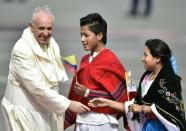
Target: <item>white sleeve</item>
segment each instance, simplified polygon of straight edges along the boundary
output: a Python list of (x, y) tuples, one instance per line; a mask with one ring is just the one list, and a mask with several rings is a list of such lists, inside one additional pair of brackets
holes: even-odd
[(125, 104), (125, 108), (124, 106), (125, 110), (125, 113), (128, 113), (126, 114), (130, 113), (128, 109), (129, 105), (133, 104), (134, 103), (134, 99), (133, 99), (129, 101), (126, 101)]
[(156, 108), (155, 104), (152, 104), (151, 108), (153, 112), (156, 116), (161, 122), (168, 130), (169, 131), (180, 131), (180, 128), (173, 124), (167, 120), (162, 116), (161, 115), (156, 109)]
[(130, 113), (128, 109), (129, 105), (130, 105), (134, 103), (134, 99), (133, 99), (129, 101), (127, 101), (126, 100), (125, 105), (124, 109), (125, 107), (125, 112), (127, 119), (128, 125), (131, 130), (132, 131), (140, 130), (138, 131), (142, 130), (143, 125), (144, 121), (143, 122), (139, 122), (136, 120), (132, 120), (133, 114), (131, 111)]
[(24, 53), (24, 51), (17, 51), (13, 50), (12, 54), (11, 63), (12, 69), (16, 74), (19, 77), (17, 77), (22, 84), (23, 82), (23, 87), (27, 90), (38, 103), (48, 110), (55, 113), (64, 113), (65, 111), (69, 106), (71, 101), (65, 97), (59, 94), (55, 91), (46, 86), (45, 82), (41, 73), (36, 66), (33, 59), (33, 56), (28, 53)]

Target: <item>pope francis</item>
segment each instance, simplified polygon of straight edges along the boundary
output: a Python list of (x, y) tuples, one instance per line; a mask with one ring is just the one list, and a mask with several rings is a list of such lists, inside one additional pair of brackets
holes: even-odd
[(63, 96), (58, 93), (58, 88), (59, 82), (63, 82), (68, 79), (64, 68), (60, 58), (60, 51), (57, 43), (52, 37), (54, 18), (53, 14), (47, 6), (35, 8), (29, 24), (29, 27), (24, 30), (21, 38), (18, 40), (13, 48), (9, 68), (9, 73), (7, 85), (4, 97), (2, 101), (2, 106), (3, 114), (5, 121), (6, 130), (9, 131), (63, 131), (64, 129), (63, 125), (64, 121), (64, 112), (68, 109), (76, 113), (82, 113), (90, 110), (88, 107), (80, 103), (81, 102), (72, 101)]

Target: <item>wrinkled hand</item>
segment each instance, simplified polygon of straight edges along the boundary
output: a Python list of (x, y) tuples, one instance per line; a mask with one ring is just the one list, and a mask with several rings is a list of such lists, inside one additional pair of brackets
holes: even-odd
[(134, 113), (138, 113), (142, 112), (142, 106), (137, 104), (131, 104), (131, 106), (130, 104), (128, 108), (129, 110), (130, 111)]
[(89, 108), (81, 103), (76, 101), (71, 101), (70, 106), (68, 108), (69, 110), (75, 113), (84, 113), (91, 110), (89, 109), (91, 108)]
[(80, 96), (84, 96), (86, 92), (87, 88), (83, 85), (78, 83), (77, 81), (75, 84), (74, 82), (74, 91), (76, 94)]
[(94, 107), (105, 107), (109, 105), (109, 100), (104, 98), (95, 98), (91, 100), (90, 100), (88, 104), (89, 106)]

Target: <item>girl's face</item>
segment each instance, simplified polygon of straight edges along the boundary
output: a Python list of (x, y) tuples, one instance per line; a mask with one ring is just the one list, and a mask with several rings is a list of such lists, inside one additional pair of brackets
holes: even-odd
[(144, 52), (144, 56), (142, 57), (142, 61), (144, 64), (144, 68), (149, 71), (153, 71), (151, 72), (155, 71), (155, 70), (157, 66), (160, 61), (160, 58), (157, 58), (152, 56), (148, 47), (145, 47)]

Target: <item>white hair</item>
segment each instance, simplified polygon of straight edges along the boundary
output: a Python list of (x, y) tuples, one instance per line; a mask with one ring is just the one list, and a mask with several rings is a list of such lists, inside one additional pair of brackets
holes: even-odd
[(30, 21), (33, 25), (36, 19), (36, 17), (39, 12), (43, 12), (48, 14), (52, 16), (53, 21), (54, 23), (54, 16), (52, 12), (50, 7), (47, 5), (44, 6), (35, 8), (32, 15), (32, 16)]

